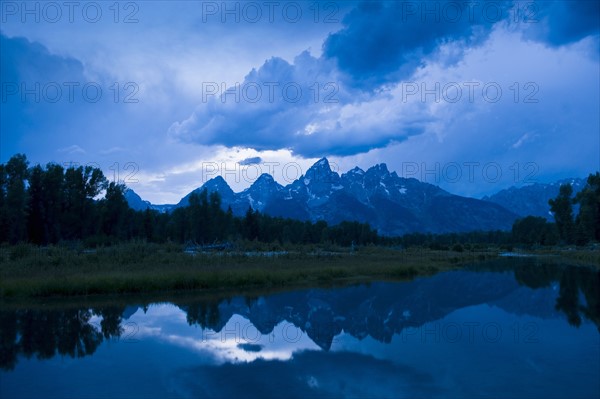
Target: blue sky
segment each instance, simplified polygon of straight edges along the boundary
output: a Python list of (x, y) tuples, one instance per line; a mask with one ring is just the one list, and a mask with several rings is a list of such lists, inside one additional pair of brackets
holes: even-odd
[(441, 2), (202, 2), (198, 1), (82, 2), (0, 2), (0, 7), (1, 88), (0, 159), (3, 163), (16, 152), (26, 153), (33, 164), (49, 162), (91, 164), (101, 167), (109, 178), (122, 180), (143, 197), (155, 203), (174, 202), (215, 175), (222, 174), (236, 192), (248, 186), (262, 172), (271, 173), (282, 184), (288, 183), (325, 155), (339, 173), (384, 162), (401, 176), (418, 178), (459, 194), (479, 197), (512, 185), (583, 176), (600, 169), (600, 96), (599, 3), (595, 1)]

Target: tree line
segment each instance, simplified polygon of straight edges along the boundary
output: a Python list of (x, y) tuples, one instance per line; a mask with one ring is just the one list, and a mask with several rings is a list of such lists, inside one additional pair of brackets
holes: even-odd
[[(514, 224), (512, 230), (513, 240), (520, 244), (555, 245), (560, 244), (565, 245), (585, 245), (591, 242), (600, 242), (600, 172), (588, 176), (585, 187), (573, 197), (573, 187), (569, 184), (561, 184), (557, 197), (549, 200), (550, 209), (555, 219), (555, 223), (548, 222), (545, 218), (530, 216), (517, 220)], [(579, 205), (578, 215), (574, 215), (574, 205)]]
[[(89, 246), (106, 245), (139, 238), (150, 242), (209, 243), (239, 240), (301, 244), (331, 243), (343, 246), (375, 244), (410, 246), (429, 246), (433, 249), (452, 249), (460, 251), (465, 247), (480, 244), (511, 245), (515, 244), (538, 245), (576, 244), (581, 245), (600, 240), (600, 173), (590, 174), (584, 189), (575, 196), (570, 185), (562, 185), (557, 197), (548, 201), (556, 223), (552, 223), (541, 217), (529, 216), (515, 221), (511, 232), (497, 231), (440, 234), (412, 233), (399, 237), (382, 237), (366, 223), (344, 222), (331, 227), (324, 221), (313, 222), (273, 217), (249, 208), (243, 217), (234, 216), (230, 207), (224, 211), (219, 193), (195, 192), (190, 196), (189, 206), (178, 208), (168, 213), (161, 213), (155, 210), (136, 211), (130, 208), (125, 198), (126, 186), (107, 180), (100, 169), (87, 166), (65, 168), (52, 162), (44, 167), (37, 165), (30, 167), (25, 154), (16, 154), (5, 164), (0, 164), (0, 242), (13, 244), (27, 242), (39, 245), (56, 244), (62, 242), (83, 241)], [(578, 205), (580, 211), (574, 216), (573, 205)]]
[(142, 239), (150, 242), (211, 243), (243, 239), (252, 241), (302, 244), (331, 243), (344, 246), (377, 243), (381, 237), (367, 223), (345, 222), (330, 227), (325, 221), (312, 222), (273, 217), (249, 208), (244, 217), (234, 217), (231, 208), (224, 210), (218, 192), (209, 193), (205, 190), (190, 196), (189, 206), (178, 208), (168, 213), (161, 213), (155, 210), (135, 211), (129, 207), (125, 197), (126, 186), (113, 182), (108, 182), (100, 169), (89, 166), (67, 167), (52, 163), (44, 167), (37, 165), (30, 167), (25, 154), (16, 154), (5, 164), (0, 164), (0, 242), (13, 244), (27, 242), (39, 245), (56, 244), (61, 242), (84, 241), (88, 246), (107, 245), (125, 240)]

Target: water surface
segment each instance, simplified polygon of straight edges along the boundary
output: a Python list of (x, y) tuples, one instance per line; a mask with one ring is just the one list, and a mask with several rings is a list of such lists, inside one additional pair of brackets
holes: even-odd
[(308, 289), (246, 297), (180, 298), (167, 302), (114, 303), (95, 307), (45, 306), (17, 309), (5, 307), (0, 312), (0, 397), (299, 397), (458, 397), (587, 398), (600, 396), (600, 274), (595, 270), (543, 264), (534, 259), (503, 259), (496, 262), (406, 282), (382, 282), (331, 289)]

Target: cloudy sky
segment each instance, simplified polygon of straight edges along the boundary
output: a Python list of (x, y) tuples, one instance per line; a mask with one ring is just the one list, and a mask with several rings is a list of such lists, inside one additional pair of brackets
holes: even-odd
[(358, 165), (364, 169), (381, 162), (402, 175), (437, 184), (454, 193), (478, 197), (510, 186), (586, 175), (600, 169), (600, 70), (599, 5), (598, 1), (356, 2), (263, 2), (157, 1), (117, 2), (29, 2), (0, 1), (0, 33), (1, 71), (0, 162), (4, 162), (15, 153), (25, 153), (33, 164), (49, 162), (91, 164), (101, 167), (109, 179), (119, 179), (153, 203), (172, 203), (217, 174), (223, 175), (236, 192), (248, 186), (262, 172), (271, 173), (282, 185), (291, 182), (324, 155), (340, 174)]

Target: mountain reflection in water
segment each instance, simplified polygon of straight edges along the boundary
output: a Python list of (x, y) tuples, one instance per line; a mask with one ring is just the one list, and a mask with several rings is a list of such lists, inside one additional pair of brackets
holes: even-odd
[[(459, 389), (460, 376), (452, 375), (451, 367), (440, 364), (433, 365), (431, 370), (419, 366), (419, 356), (451, 358), (455, 367), (480, 373), (489, 372), (501, 362), (515, 362), (533, 373), (559, 372), (558, 367), (536, 355), (534, 343), (551, 344), (559, 351), (562, 345), (572, 345), (565, 333), (595, 326), (587, 352), (591, 357), (599, 353), (600, 321), (600, 272), (587, 268), (545, 264), (533, 259), (503, 259), (461, 271), (447, 272), (407, 282), (382, 282), (331, 289), (308, 289), (257, 296), (202, 299), (177, 299), (167, 303), (126, 304), (91, 308), (53, 307), (47, 308), (4, 309), (0, 311), (0, 365), (3, 370), (1, 396), (26, 396), (26, 391), (11, 391), (11, 376), (17, 380), (20, 362), (44, 362), (58, 355), (63, 359), (94, 358), (106, 344), (112, 355), (126, 344), (132, 344), (126, 351), (146, 349), (143, 356), (153, 359), (165, 356), (164, 375), (168, 375), (167, 391), (160, 394), (180, 396), (279, 396), (288, 391), (295, 397), (318, 396), (355, 396), (368, 393), (374, 396), (402, 396), (398, 392), (409, 392), (413, 396), (439, 396), (454, 394), (481, 396), (485, 386), (469, 391), (468, 375)], [(519, 383), (536, 392), (546, 392), (517, 377), (507, 396), (519, 391)], [(487, 364), (471, 364), (482, 360), (472, 356), (481, 348), (496, 359)], [(582, 367), (599, 369), (598, 361), (582, 359)], [(591, 393), (584, 383), (580, 392), (568, 391), (576, 396)], [(491, 394), (503, 395), (490, 383)], [(253, 386), (251, 391), (239, 391), (239, 386)], [(181, 351), (177, 358), (165, 352)], [(164, 348), (155, 354), (147, 348), (155, 348)], [(158, 395), (160, 391), (148, 391), (149, 395)], [(566, 379), (570, 370), (563, 370)], [(237, 383), (230, 383), (233, 374)], [(563, 361), (557, 353), (557, 363)]]

